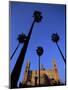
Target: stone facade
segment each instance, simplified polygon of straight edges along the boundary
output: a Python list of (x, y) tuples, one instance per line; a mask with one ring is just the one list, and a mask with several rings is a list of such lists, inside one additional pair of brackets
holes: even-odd
[[(53, 60), (53, 68), (48, 70), (45, 70), (45, 69), (42, 64), (42, 68), (40, 70), (40, 85), (52, 85), (56, 83), (57, 85), (59, 82), (59, 78), (57, 66), (55, 60)], [(24, 80), (23, 78), (22, 84), (28, 86), (35, 86), (39, 85), (39, 71), (37, 70), (30, 70), (30, 62), (27, 62), (25, 71), (24, 76)]]

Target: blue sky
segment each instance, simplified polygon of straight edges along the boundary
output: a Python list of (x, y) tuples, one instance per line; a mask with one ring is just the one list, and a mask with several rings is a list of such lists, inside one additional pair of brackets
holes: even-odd
[[(19, 82), (23, 80), (23, 76), (26, 65), (26, 62), (29, 60), (31, 64), (30, 68), (33, 70), (38, 70), (38, 57), (36, 52), (36, 48), (39, 46), (42, 46), (44, 48), (44, 52), (42, 56), (41, 57), (41, 64), (43, 64), (46, 69), (51, 69), (53, 67), (52, 64), (52, 60), (55, 59), (56, 61), (59, 74), (60, 79), (63, 81), (65, 81), (65, 65), (61, 56), (55, 43), (52, 42), (51, 37), (52, 34), (57, 32), (59, 34), (60, 38), (59, 42), (58, 43), (65, 58), (65, 5), (49, 4), (30, 3), (16, 2), (10, 2), (10, 57), (18, 44), (17, 38), (19, 34), (23, 33), (22, 32), (26, 35), (28, 35), (29, 30), (33, 21), (34, 20), (32, 16), (33, 16), (33, 12), (36, 10), (41, 11), (42, 13), (43, 18), (41, 22), (39, 23), (35, 23), (31, 37), (31, 39), (30, 39), (26, 55), (25, 56), (24, 64), (23, 64), (19, 80)], [(14, 56), (12, 60), (10, 62), (10, 71), (11, 73), (13, 69), (17, 59), (20, 53), (21, 49), (23, 46), (23, 44), (21, 44)]]

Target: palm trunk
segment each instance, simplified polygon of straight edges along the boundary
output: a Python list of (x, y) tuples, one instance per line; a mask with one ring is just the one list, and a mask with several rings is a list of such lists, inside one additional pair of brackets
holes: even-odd
[(32, 30), (35, 22), (34, 20), (31, 26), (30, 30), (28, 34), (28, 36), (25, 43), (24, 42), (24, 46), (23, 46), (19, 56), (16, 63), (11, 75), (11, 88), (16, 88), (17, 86), (17, 82), (18, 82), (21, 71), (21, 70), (24, 60), (27, 49), (28, 45), (32, 32)]
[(10, 58), (10, 61), (12, 59), (19, 46), (20, 44), (19, 42), (15, 50)]
[(39, 87), (40, 85), (40, 55), (39, 57)]
[(66, 59), (65, 59), (59, 46), (57, 42), (56, 44), (61, 55), (63, 59), (63, 60), (65, 63), (66, 65)]

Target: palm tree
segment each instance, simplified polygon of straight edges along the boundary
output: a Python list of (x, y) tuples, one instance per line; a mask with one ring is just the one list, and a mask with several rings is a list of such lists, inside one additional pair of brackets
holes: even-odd
[(42, 19), (41, 12), (37, 11), (35, 11), (33, 15), (34, 19), (35, 22), (39, 23)]
[(38, 56), (39, 56), (39, 87), (40, 85), (40, 57), (43, 53), (43, 48), (41, 47), (37, 47), (36, 51)]
[(63, 55), (61, 50), (58, 44), (60, 38), (58, 34), (56, 33), (54, 33), (54, 35), (53, 33), (51, 37), (53, 42), (56, 43), (56, 44), (61, 55), (66, 65), (66, 60)]
[(26, 41), (27, 37), (23, 32), (22, 34), (18, 35), (17, 41), (18, 39), (18, 44), (11, 57), (10, 56), (10, 60), (11, 60), (16, 52), (20, 45), (20, 43), (24, 43)]
[[(21, 70), (24, 60), (27, 49), (32, 32), (33, 28), (33, 27), (36, 21), (36, 23), (42, 22), (41, 21), (42, 19), (41, 12), (37, 11), (36, 10), (33, 14), (34, 19), (29, 31), (28, 36), (26, 36), (23, 34), (18, 36), (18, 40), (20, 44), (21, 42), (21, 44), (24, 43), (23, 47), (22, 47), (21, 51), (17, 60), (14, 68), (11, 74), (11, 88), (16, 88), (17, 86), (17, 82), (18, 82), (21, 71)], [(16, 48), (16, 50), (17, 50), (17, 49)], [(12, 55), (12, 57), (13, 57), (13, 56)]]
[[(18, 48), (20, 44), (20, 43), (24, 43), (24, 41), (26, 41), (26, 37), (27, 38), (25, 34), (23, 33), (19, 35), (17, 40), (20, 42), (18, 44), (12, 55), (10, 58), (10, 61), (12, 59)], [(35, 11), (33, 15), (34, 19), (33, 23), (32, 24), (32, 28), (35, 22), (39, 23), (42, 19), (41, 12), (37, 11)]]

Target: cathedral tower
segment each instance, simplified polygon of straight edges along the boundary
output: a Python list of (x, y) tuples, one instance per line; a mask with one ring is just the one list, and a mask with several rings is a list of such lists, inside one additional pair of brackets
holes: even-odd
[(58, 70), (57, 67), (56, 62), (57, 61), (53, 60), (53, 69), (54, 75), (54, 79), (57, 83), (59, 80)]
[(27, 61), (25, 70), (24, 77), (23, 81), (24, 79), (23, 84), (25, 84), (27, 83), (28, 74), (30, 67), (30, 63), (31, 62)]

